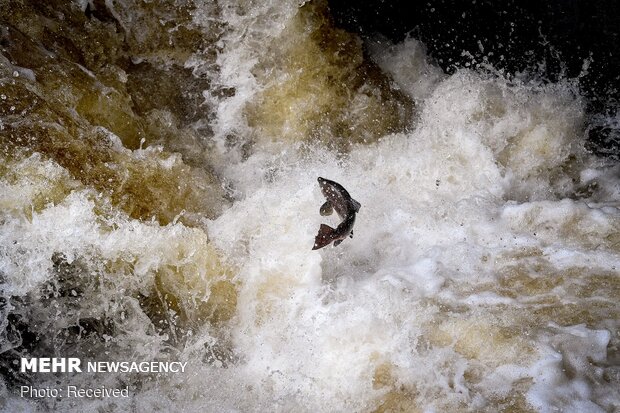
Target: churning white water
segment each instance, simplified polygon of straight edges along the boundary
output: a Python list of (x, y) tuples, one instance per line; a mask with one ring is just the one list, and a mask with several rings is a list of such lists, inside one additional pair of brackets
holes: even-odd
[[(214, 72), (196, 54), (185, 64), (212, 77), (214, 88), (234, 88), (234, 95), (203, 94), (214, 107), (209, 159), (228, 192), (231, 204), (220, 214), (191, 227), (176, 219), (166, 224), (133, 218), (53, 161), (36, 154), (7, 165), (13, 173), (0, 181), (0, 271), (6, 312), (17, 308), (37, 334), (54, 336), (36, 354), (98, 360), (180, 360), (188, 363), (186, 374), (41, 374), (30, 377), (35, 386), (130, 387), (128, 399), (32, 399), (20, 397), (7, 375), (1, 390), (4, 411), (135, 411), (424, 412), (469, 411), (611, 412), (620, 409), (620, 168), (583, 150), (584, 113), (580, 97), (571, 81), (550, 84), (461, 70), (448, 77), (432, 64), (422, 44), (411, 38), (393, 46), (383, 40), (365, 44), (370, 57), (399, 92), (416, 105), (405, 129), (342, 150), (319, 139), (295, 138), (310, 132), (287, 112), (253, 115), (247, 108), (298, 74), (287, 72), (282, 50), (295, 49), (299, 40), (289, 34), (300, 4), (221, 2), (219, 16), (196, 12), (196, 25), (216, 18), (226, 23)], [(320, 217), (319, 208), (324, 201), (317, 182), (318, 175), (340, 182), (361, 205), (353, 236), (334, 248), (311, 250), (319, 224), (337, 225), (336, 216)], [(154, 286), (184, 304), (153, 315), (149, 311)], [(36, 197), (61, 186), (64, 196), (39, 208), (31, 207)], [(358, 113), (372, 103), (364, 88), (350, 91)], [(298, 99), (314, 100), (279, 92), (280, 106), (305, 110)], [(64, 333), (84, 318), (105, 324), (72, 335)], [(51, 299), (39, 292), (48, 285), (67, 290)], [(131, 151), (134, 158), (151, 156), (148, 148)], [(6, 331), (0, 340), (5, 349), (14, 342)], [(165, 168), (175, 164), (173, 158), (158, 161)], [(231, 305), (214, 306), (214, 297)]]

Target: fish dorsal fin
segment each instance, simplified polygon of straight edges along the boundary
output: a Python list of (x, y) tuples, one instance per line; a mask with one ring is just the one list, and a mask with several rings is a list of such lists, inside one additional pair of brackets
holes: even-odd
[(352, 198), (351, 197), (351, 202), (354, 208), (355, 212), (359, 212), (360, 207), (361, 209), (361, 204), (357, 201)]

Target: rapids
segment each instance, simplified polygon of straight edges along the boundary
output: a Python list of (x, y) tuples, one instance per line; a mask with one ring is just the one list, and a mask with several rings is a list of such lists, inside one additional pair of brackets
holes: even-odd
[[(396, 45), (380, 37), (364, 40), (335, 26), (325, 1), (180, 0), (172, 2), (110, 0), (2, 2), (0, 65), (0, 401), (1, 411), (378, 412), (510, 411), (515, 412), (612, 412), (620, 409), (620, 165), (584, 149), (584, 101), (572, 78), (550, 83), (528, 75), (506, 76), (491, 70), (461, 69), (447, 76), (433, 62), (422, 43), (411, 37)], [(316, 181), (318, 175), (341, 182), (361, 205), (353, 237), (337, 247), (311, 251), (318, 226), (337, 219), (318, 215), (323, 199)], [(19, 357), (80, 357), (83, 361), (187, 361), (186, 373), (20, 373)], [(18, 393), (23, 384), (38, 387), (129, 388), (129, 398), (26, 398)]]

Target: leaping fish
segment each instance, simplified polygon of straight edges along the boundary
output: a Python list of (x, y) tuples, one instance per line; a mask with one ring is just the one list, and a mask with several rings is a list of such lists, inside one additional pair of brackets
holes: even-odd
[(348, 237), (353, 237), (353, 228), (355, 221), (356, 213), (360, 210), (361, 204), (352, 198), (345, 188), (333, 181), (319, 177), (318, 181), (326, 201), (320, 208), (320, 214), (323, 216), (331, 215), (334, 209), (342, 221), (335, 229), (325, 224), (321, 224), (319, 231), (315, 238), (313, 250), (319, 249), (333, 242), (335, 246), (339, 245), (342, 241)]

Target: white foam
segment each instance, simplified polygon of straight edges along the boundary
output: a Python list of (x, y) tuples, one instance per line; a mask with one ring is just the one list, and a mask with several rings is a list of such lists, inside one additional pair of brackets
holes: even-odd
[(369, 47), (372, 57), (386, 74), (391, 75), (400, 89), (405, 91), (417, 104), (421, 103), (431, 95), (434, 89), (446, 76), (439, 67), (431, 64), (426, 53), (426, 49), (423, 43), (412, 38), (406, 38), (402, 43), (392, 44), (388, 40), (369, 41)]
[[(390, 135), (373, 144), (356, 147), (344, 156), (319, 146), (281, 143), (251, 149), (246, 158), (224, 144), (227, 134), (242, 137), (256, 133), (246, 123), (242, 109), (261, 89), (251, 72), (267, 40), (276, 38), (297, 10), (298, 3), (222, 1), (220, 18), (229, 25), (220, 43), (218, 86), (235, 88), (234, 96), (215, 98), (215, 166), (221, 178), (235, 188), (235, 203), (220, 216), (206, 223), (207, 233), (175, 223), (166, 226), (133, 220), (120, 213), (103, 218), (96, 210), (105, 200), (89, 189), (75, 189), (62, 201), (26, 217), (22, 212), (41, 187), (26, 183), (2, 182), (2, 215), (0, 241), (3, 257), (0, 266), (10, 295), (26, 296), (54, 277), (53, 255), (61, 252), (67, 263), (82, 263), (114, 285), (91, 302), (80, 302), (78, 310), (88, 315), (113, 317), (121, 331), (110, 339), (116, 355), (135, 358), (176, 357), (190, 361), (190, 374), (144, 381), (128, 409), (204, 411), (373, 411), (389, 396), (421, 411), (497, 410), (505, 403), (522, 401), (538, 411), (611, 411), (619, 407), (618, 383), (608, 351), (618, 319), (603, 320), (598, 305), (613, 301), (603, 289), (577, 293), (572, 290), (602, 275), (612, 280), (619, 264), (617, 237), (620, 216), (612, 194), (617, 194), (616, 169), (590, 157), (581, 147), (583, 107), (571, 84), (525, 85), (463, 70), (446, 77), (430, 63), (420, 43), (412, 39), (384, 50), (373, 44), (372, 54), (398, 85), (418, 102), (417, 122), (410, 132)], [(157, 334), (135, 295), (146, 294), (159, 268), (193, 263), (194, 252), (208, 241), (220, 249), (234, 269), (238, 291), (236, 312), (219, 337), (208, 322), (196, 327), (183, 347), (168, 344), (165, 333)], [(361, 205), (353, 237), (338, 246), (311, 251), (320, 223), (338, 224), (336, 216), (322, 217), (317, 212), (324, 201), (315, 178), (321, 176), (341, 182)], [(600, 187), (588, 201), (571, 200), (577, 185), (596, 179)], [(594, 321), (586, 327), (561, 311), (570, 304)], [(62, 168), (35, 157), (29, 161), (65, 181)], [(231, 361), (207, 361), (215, 346), (230, 347)], [(59, 313), (49, 324), (69, 326), (79, 314)], [(105, 263), (128, 263), (128, 271), (108, 270)], [(112, 408), (104, 402), (84, 400), (82, 407)], [(80, 376), (71, 380), (100, 384), (103, 378)], [(203, 63), (197, 57), (187, 64), (195, 68)], [(156, 149), (135, 150), (136, 156)]]
[(591, 330), (582, 325), (563, 327), (551, 324), (548, 331), (541, 336), (544, 348), (542, 358), (534, 367), (532, 371), (535, 379), (534, 385), (527, 394), (528, 401), (540, 411), (544, 412), (560, 410), (570, 412), (604, 412), (614, 408), (617, 404), (620, 396), (620, 390), (606, 386), (603, 376), (604, 370), (602, 366), (596, 365), (607, 361), (607, 348), (610, 338), (610, 333), (606, 330)]

